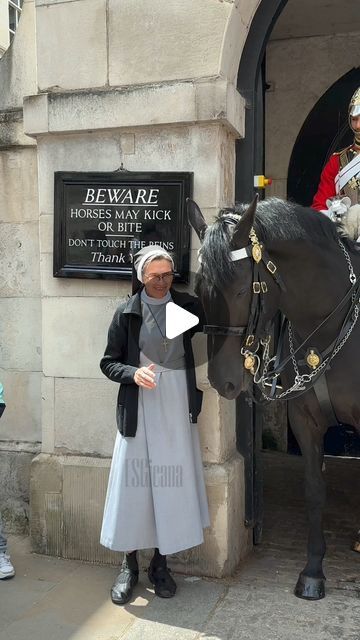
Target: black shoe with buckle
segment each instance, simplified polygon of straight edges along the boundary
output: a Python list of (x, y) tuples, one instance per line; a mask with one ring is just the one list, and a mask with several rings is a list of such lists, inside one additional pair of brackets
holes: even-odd
[(126, 554), (120, 572), (115, 581), (111, 589), (111, 599), (114, 604), (120, 605), (125, 604), (131, 600), (133, 592), (133, 589), (138, 582), (139, 570), (136, 555), (136, 551), (130, 554)]
[(163, 598), (170, 598), (174, 596), (176, 592), (177, 586), (170, 574), (170, 569), (168, 569), (166, 561), (166, 556), (160, 556), (160, 561), (155, 555), (151, 562), (148, 571), (148, 576), (150, 581), (154, 586), (155, 594)]

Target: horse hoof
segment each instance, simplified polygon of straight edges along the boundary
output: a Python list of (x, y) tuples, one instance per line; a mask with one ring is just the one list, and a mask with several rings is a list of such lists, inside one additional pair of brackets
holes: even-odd
[(319, 578), (315, 578), (307, 576), (300, 574), (294, 592), (297, 597), (308, 600), (319, 600), (325, 597), (325, 579)]
[(356, 552), (360, 553), (360, 536), (359, 538), (355, 540), (352, 546), (352, 550)]

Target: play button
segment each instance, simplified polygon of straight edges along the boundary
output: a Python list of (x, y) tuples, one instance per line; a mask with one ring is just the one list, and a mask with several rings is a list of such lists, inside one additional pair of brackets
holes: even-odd
[(166, 303), (166, 326), (165, 330), (167, 339), (172, 339), (180, 335), (193, 327), (199, 323), (199, 318), (195, 315), (189, 312), (172, 302)]

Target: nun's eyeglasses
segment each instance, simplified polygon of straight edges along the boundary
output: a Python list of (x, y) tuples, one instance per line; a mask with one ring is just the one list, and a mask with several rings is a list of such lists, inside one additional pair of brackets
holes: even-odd
[(146, 276), (145, 275), (145, 280), (159, 283), (163, 280), (165, 283), (169, 283), (172, 279), (174, 275), (174, 271), (172, 271), (161, 274), (153, 274), (151, 273)]

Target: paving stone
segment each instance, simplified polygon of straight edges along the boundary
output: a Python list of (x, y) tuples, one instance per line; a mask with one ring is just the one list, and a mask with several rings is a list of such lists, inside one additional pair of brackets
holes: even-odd
[(175, 640), (179, 639), (190, 640), (198, 636), (212, 611), (227, 591), (226, 586), (220, 581), (216, 583), (212, 581), (203, 579), (192, 581), (191, 579), (178, 576), (176, 580), (178, 587), (176, 595), (173, 599), (163, 599), (155, 597), (146, 611), (142, 620), (137, 620), (124, 637), (128, 640), (143, 640), (143, 638), (151, 638), (156, 636), (157, 640)]
[(17, 572), (13, 580), (0, 583), (0, 640), (133, 640), (258, 640), (360, 640), (360, 555), (351, 551), (350, 543), (360, 521), (359, 496), (360, 460), (326, 459), (326, 469), (329, 491), (325, 517), (328, 548), (325, 564), (327, 597), (319, 602), (309, 602), (297, 599), (293, 594), (296, 579), (305, 562), (306, 552), (307, 525), (304, 507), (301, 458), (274, 453), (264, 453), (264, 531), (262, 543), (257, 546), (233, 577), (223, 580), (201, 579), (175, 575), (179, 590), (173, 599), (163, 599), (156, 597), (144, 571), (140, 572), (140, 581), (136, 588), (134, 601), (123, 607), (114, 606), (109, 597), (109, 589), (116, 575), (116, 569), (73, 561), (30, 554), (28, 538), (11, 537), (9, 547)]

